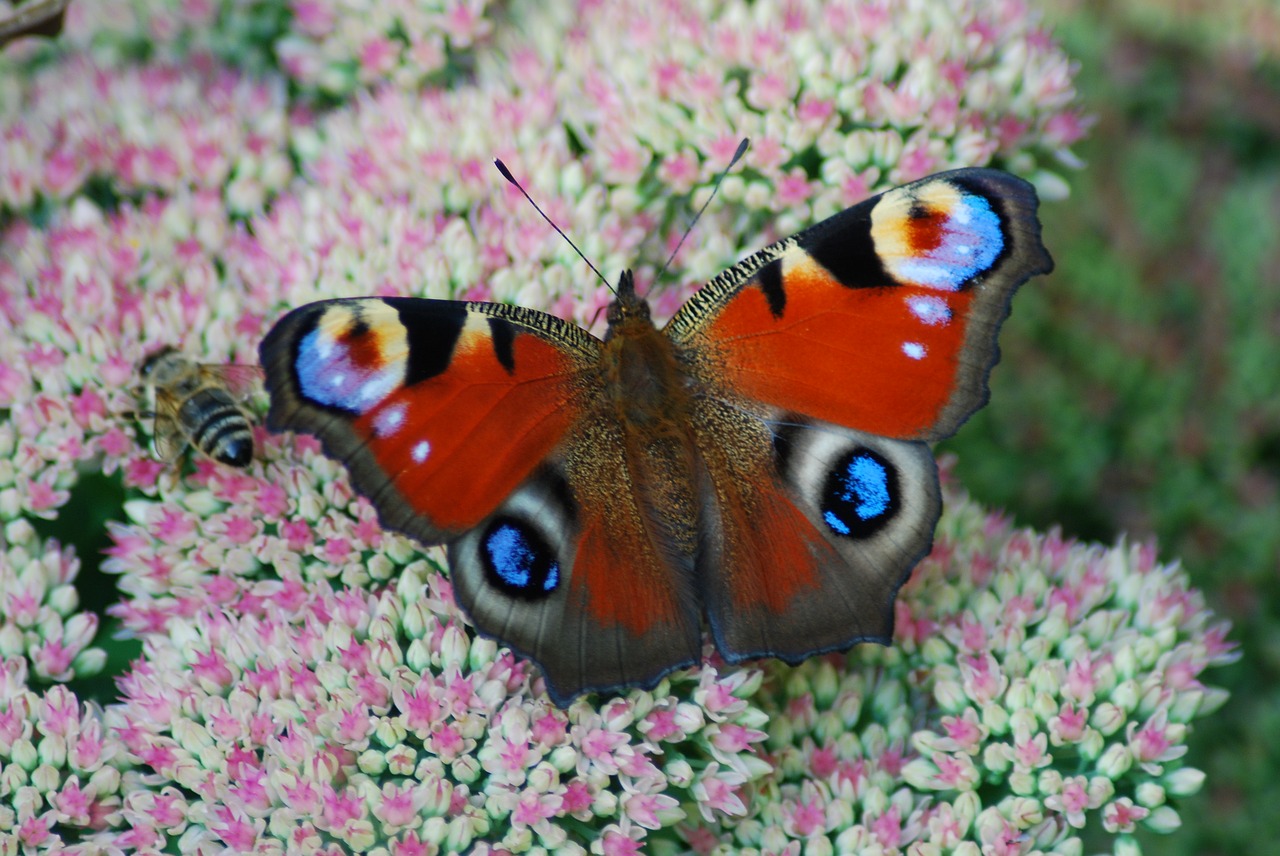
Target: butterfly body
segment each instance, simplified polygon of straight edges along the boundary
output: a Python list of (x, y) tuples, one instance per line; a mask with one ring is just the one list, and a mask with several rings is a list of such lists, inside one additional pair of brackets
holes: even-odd
[(1039, 239), (1034, 194), (1025, 182), (991, 170), (960, 170), (887, 192), (749, 257), (703, 287), (662, 330), (655, 325), (628, 272), (621, 277), (603, 340), (548, 314), (498, 304), (393, 298), (324, 301), (293, 310), (270, 332), (260, 348), (271, 399), (268, 427), (314, 433), (376, 506), (384, 524), (428, 543), (446, 543), (456, 595), (479, 629), (541, 664), (553, 699), (562, 705), (583, 691), (654, 685), (665, 673), (699, 661), (704, 622), (726, 661), (772, 656), (789, 661), (892, 635), (894, 594), (929, 547), (942, 504), (929, 442), (948, 435), (986, 400), (986, 378), (997, 357), (995, 337), (1016, 286), (1051, 266)]

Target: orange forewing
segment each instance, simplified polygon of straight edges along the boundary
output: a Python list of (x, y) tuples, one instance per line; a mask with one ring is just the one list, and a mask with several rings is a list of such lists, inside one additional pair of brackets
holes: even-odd
[[(888, 437), (913, 439), (925, 436), (951, 395), (964, 340), (964, 325), (926, 325), (909, 310), (909, 298), (945, 300), (953, 316), (965, 317), (973, 297), (973, 291), (946, 292), (910, 286), (875, 288), (846, 288), (807, 256), (782, 274), (787, 297), (785, 317), (780, 321), (773, 317), (763, 291), (749, 286), (723, 309), (706, 333), (716, 341), (724, 358), (716, 365), (729, 385), (746, 397), (820, 419)], [(904, 348), (923, 348), (923, 358), (914, 358)]]
[(1022, 180), (992, 170), (960, 170), (933, 176), (874, 197), (748, 258), (700, 290), (669, 324), (670, 335), (696, 353), (708, 383), (754, 401), (879, 436), (908, 440), (936, 440), (950, 435), (987, 399), (987, 378), (998, 357), (996, 337), (1014, 291), (1032, 275), (1049, 271), (1053, 265), (1041, 243), (1034, 190)]
[(272, 402), (268, 427), (315, 433), (329, 454), (347, 464), (357, 489), (374, 500), (385, 522), (429, 542), (445, 541), (478, 524), (551, 453), (581, 416), (580, 373), (587, 369), (597, 340), (568, 324), (523, 325), (527, 312), (507, 307), (507, 317), (497, 318), (485, 305), (426, 300), (368, 298), (326, 301), (302, 307), (280, 320), (260, 348)]
[[(566, 351), (531, 336), (517, 334), (513, 342), (513, 358), (519, 372), (509, 373), (486, 342), (455, 352), (448, 371), (393, 392), (381, 405), (358, 418), (353, 427), (368, 443), (380, 467), (391, 476), (400, 493), (418, 513), (429, 517), (440, 529), (461, 531), (476, 525), (559, 445), (581, 413), (571, 389), (573, 365)], [(378, 419), (396, 408), (403, 408), (403, 422), (412, 428), (381, 437), (377, 436)], [(415, 451), (424, 441), (430, 444), (423, 462), (415, 461)]]

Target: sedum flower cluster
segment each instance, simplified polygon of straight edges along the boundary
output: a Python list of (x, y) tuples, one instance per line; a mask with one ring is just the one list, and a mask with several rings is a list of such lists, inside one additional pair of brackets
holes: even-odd
[[(1200, 674), (1232, 655), (1197, 594), (1148, 548), (1083, 546), (1010, 528), (950, 487), (936, 547), (899, 598), (897, 643), (787, 666), (726, 667), (713, 658), (646, 691), (551, 707), (535, 668), (477, 635), (454, 604), (440, 555), (380, 529), (373, 509), (309, 440), (257, 433), (258, 455), (245, 471), (222, 467), (193, 453), (171, 464), (151, 457), (136, 363), (166, 344), (203, 363), (252, 362), (262, 333), (287, 307), (329, 296), (382, 294), (518, 301), (591, 324), (610, 295), (490, 165), (500, 156), (601, 269), (612, 275), (632, 265), (649, 284), (743, 135), (753, 142), (654, 296), (656, 315), (669, 316), (690, 289), (756, 247), (897, 182), (949, 167), (998, 163), (1030, 176), (1051, 196), (1082, 127), (1066, 58), (1023, 3), (925, 0), (506, 4), (467, 3), (292, 2), (282, 17), (265, 3), (72, 3), (67, 37), (54, 47), (18, 46), (0, 62), (0, 804), (0, 852), (593, 852), (1081, 852), (1080, 831), (1101, 829), (1131, 853), (1135, 828), (1169, 831), (1202, 776), (1181, 764), (1193, 722), (1223, 701)], [(110, 615), (144, 646), (111, 699), (81, 699), (64, 684), (104, 668), (96, 616), (80, 611), (74, 588), (81, 556), (39, 532), (62, 514), (88, 471), (119, 480), (128, 498), (114, 515), (105, 563), (122, 595)]]
[(197, 852), (228, 847), (235, 851), (433, 853), (492, 848), (584, 853), (594, 841), (613, 854), (685, 816), (681, 806), (703, 792), (722, 794), (731, 807), (746, 780), (768, 768), (753, 750), (763, 738), (764, 715), (746, 700), (759, 683), (759, 672), (747, 669), (721, 676), (710, 670), (677, 676), (653, 691), (595, 704), (580, 702), (563, 712), (551, 705), (528, 666), (490, 640), (477, 638), (460, 617), (447, 582), (432, 565), (419, 559), (401, 570), (396, 586), (374, 595), (354, 588), (315, 596), (300, 604), (270, 593), (261, 615), (209, 609), (170, 622), (167, 632), (149, 638), (143, 660), (122, 682), (123, 702), (108, 711), (105, 720), (149, 785), (126, 794), (120, 810), (124, 827), (108, 836), (117, 846)]
[[(122, 745), (117, 737), (110, 733), (99, 706), (81, 702), (65, 686), (55, 685), (40, 693), (26, 686), (27, 674), (24, 660), (6, 657), (0, 670), (0, 847), (5, 852), (65, 853), (71, 851), (81, 839), (101, 834), (113, 840), (123, 821), (120, 811), (123, 793), (131, 788), (121, 770)], [(102, 852), (91, 844), (81, 852)]]
[(67, 13), (65, 40), (80, 48), (88, 47), (116, 61), (140, 54), (180, 64), (206, 62), (211, 58), (223, 64), (277, 75), (301, 92), (323, 99), (347, 97), (363, 87), (386, 84), (412, 89), (428, 83), (438, 84), (467, 75), (475, 49), (484, 45), (494, 29), (489, 0), (235, 0), (97, 0), (87, 3), (71, 3)]
[[(798, 667), (725, 668), (714, 662), (674, 675), (651, 692), (579, 700), (565, 712), (549, 705), (536, 670), (475, 633), (458, 610), (439, 567), (398, 543), (382, 545), (396, 582), (370, 590), (263, 579), (241, 587), (210, 572), (209, 602), (154, 612), (143, 657), (121, 681), (121, 699), (104, 713), (87, 708), (78, 727), (102, 739), (108, 764), (87, 800), (101, 809), (72, 818), (49, 812), (17, 814), (9, 828), (26, 844), (44, 844), (54, 832), (75, 828), (85, 842), (131, 850), (369, 852), (640, 852), (640, 848), (744, 852), (1080, 853), (1082, 830), (1099, 827), (1117, 836), (1117, 852), (1136, 852), (1136, 828), (1169, 832), (1179, 824), (1175, 801), (1198, 790), (1204, 774), (1183, 764), (1190, 725), (1222, 703), (1225, 694), (1200, 682), (1203, 670), (1232, 658), (1223, 633), (1179, 569), (1158, 564), (1150, 547), (1101, 548), (1013, 529), (949, 487), (936, 547), (900, 595), (896, 644), (814, 659)], [(0, 752), (0, 788), (13, 780), (53, 801), (84, 787), (94, 769), (54, 751), (47, 738), (67, 726), (44, 721), (39, 696), (24, 688), (20, 671), (7, 677), (4, 701), (26, 717)], [(118, 568), (196, 565), (205, 549), (235, 550), (222, 519), (194, 503), (184, 560), (152, 525), (116, 529)], [(322, 473), (304, 497), (344, 490), (341, 476)], [(141, 516), (173, 501), (142, 500)], [(56, 697), (61, 711), (76, 705), (67, 693)]]
[(98, 629), (98, 617), (92, 613), (78, 612), (79, 597), (75, 584), (81, 563), (71, 549), (39, 538), (29, 521), (18, 519), (9, 523), (0, 537), (0, 657), (13, 674), (25, 676), (17, 685), (25, 684), (27, 674), (43, 685), (68, 682), (80, 674), (94, 674), (101, 670), (105, 661), (105, 651), (92, 645)]
[(148, 194), (173, 195), (188, 190), (202, 190), (222, 195), (233, 213), (243, 215), (259, 212), (268, 194), (281, 191), (293, 174), (284, 144), (288, 126), (282, 85), (249, 78), (228, 67), (201, 68), (167, 63), (118, 67), (106, 64), (86, 54), (75, 54), (35, 70), (20, 80), (14, 76), (0, 82), (0, 110), (8, 118), (0, 138), (0, 211), (39, 218), (48, 210), (85, 197), (105, 207), (143, 198)]

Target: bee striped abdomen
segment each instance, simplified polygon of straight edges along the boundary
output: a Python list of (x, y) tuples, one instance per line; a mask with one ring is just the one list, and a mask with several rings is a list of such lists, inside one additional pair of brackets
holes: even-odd
[(200, 389), (184, 402), (182, 408), (182, 420), (189, 428), (192, 441), (197, 448), (218, 462), (237, 467), (247, 466), (253, 456), (253, 440), (251, 428), (247, 418), (228, 393), (215, 387)]

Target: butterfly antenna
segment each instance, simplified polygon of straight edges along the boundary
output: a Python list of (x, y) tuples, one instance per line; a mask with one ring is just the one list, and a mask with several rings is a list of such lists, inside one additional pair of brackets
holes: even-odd
[(749, 146), (749, 138), (743, 138), (730, 161), (722, 171), (714, 183), (711, 194), (699, 209), (681, 237), (677, 245), (655, 278), (655, 281), (659, 280), (672, 263), (679, 251), (716, 194), (727, 174), (739, 161), (745, 154)]
[(495, 159), (494, 164), (505, 179), (517, 188), (543, 218), (569, 245), (601, 280), (610, 291), (616, 293), (614, 287), (563, 231), (537, 204), (500, 159)]

